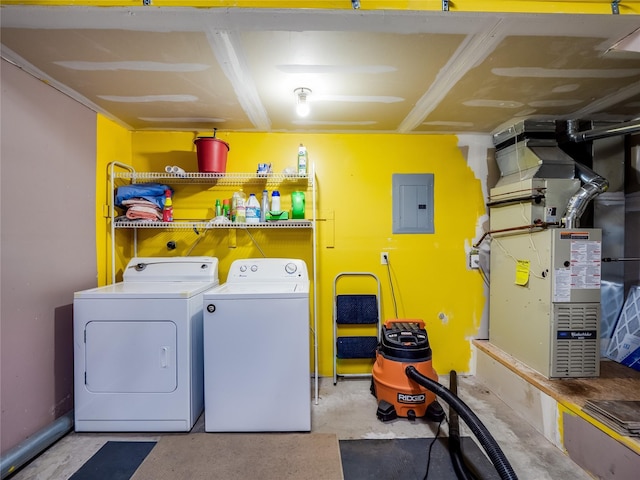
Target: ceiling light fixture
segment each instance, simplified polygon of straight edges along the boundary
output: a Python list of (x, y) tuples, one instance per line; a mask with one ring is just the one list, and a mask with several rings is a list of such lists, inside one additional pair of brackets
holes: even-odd
[(305, 117), (309, 114), (310, 110), (307, 97), (313, 92), (307, 88), (298, 88), (293, 91), (296, 96), (296, 113), (301, 117)]

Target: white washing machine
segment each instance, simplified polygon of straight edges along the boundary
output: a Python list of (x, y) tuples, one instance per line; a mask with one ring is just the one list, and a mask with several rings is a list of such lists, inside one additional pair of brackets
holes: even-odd
[(190, 431), (203, 409), (202, 295), (204, 291), (218, 285), (218, 259), (211, 257), (136, 257), (129, 262), (120, 283), (78, 292), (74, 296), (74, 355), (75, 431), (114, 431)]
[(262, 258), (233, 261), (229, 273), (227, 283), (206, 292), (203, 297), (204, 307), (205, 413), (205, 432), (311, 431), (309, 274), (304, 261), (295, 259)]

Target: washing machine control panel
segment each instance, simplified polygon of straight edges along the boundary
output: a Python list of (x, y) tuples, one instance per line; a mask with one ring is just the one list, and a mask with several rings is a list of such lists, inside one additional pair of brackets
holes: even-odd
[(249, 259), (237, 260), (233, 262), (230, 268), (227, 282), (258, 281), (293, 281), (308, 280), (308, 274), (305, 262), (299, 259), (286, 259), (262, 258), (260, 259)]
[(252, 272), (257, 272), (258, 270), (258, 265), (253, 264), (249, 266), (242, 264), (239, 268), (240, 272), (243, 273), (247, 272), (247, 268), (248, 269)]
[(297, 270), (297, 265), (296, 267), (295, 263), (289, 263), (285, 265), (285, 271), (290, 274), (294, 274)]

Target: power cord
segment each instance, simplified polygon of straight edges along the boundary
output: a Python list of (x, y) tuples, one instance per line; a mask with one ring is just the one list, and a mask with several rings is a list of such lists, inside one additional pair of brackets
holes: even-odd
[(443, 421), (447, 420), (445, 415), (438, 425), (438, 430), (437, 428), (436, 434), (433, 439), (430, 443), (428, 448), (427, 457), (427, 462), (425, 476), (424, 474), (423, 480), (427, 480), (429, 473), (431, 457), (432, 449), (440, 434)]
[(394, 288), (391, 274), (390, 269), (390, 262), (388, 254), (386, 257), (386, 263), (389, 280), (390, 287), (394, 306), (395, 318), (398, 318), (398, 314), (396, 301)]
[(265, 259), (266, 257), (266, 256), (260, 246), (251, 233), (248, 228), (246, 229), (245, 229), (247, 233), (256, 247), (262, 255)]
[(201, 235), (194, 226), (194, 230), (198, 237), (195, 242), (194, 242), (186, 253), (185, 256), (189, 256), (194, 249), (206, 235), (208, 233), (208, 229), (205, 229), (203, 233)]

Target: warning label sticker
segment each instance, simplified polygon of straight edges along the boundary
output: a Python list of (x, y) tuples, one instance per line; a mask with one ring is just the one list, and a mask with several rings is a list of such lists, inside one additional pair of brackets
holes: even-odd
[(586, 241), (574, 240), (571, 242), (570, 265), (570, 272), (571, 281), (570, 285), (572, 289), (599, 289), (601, 282), (601, 242), (597, 241)]

